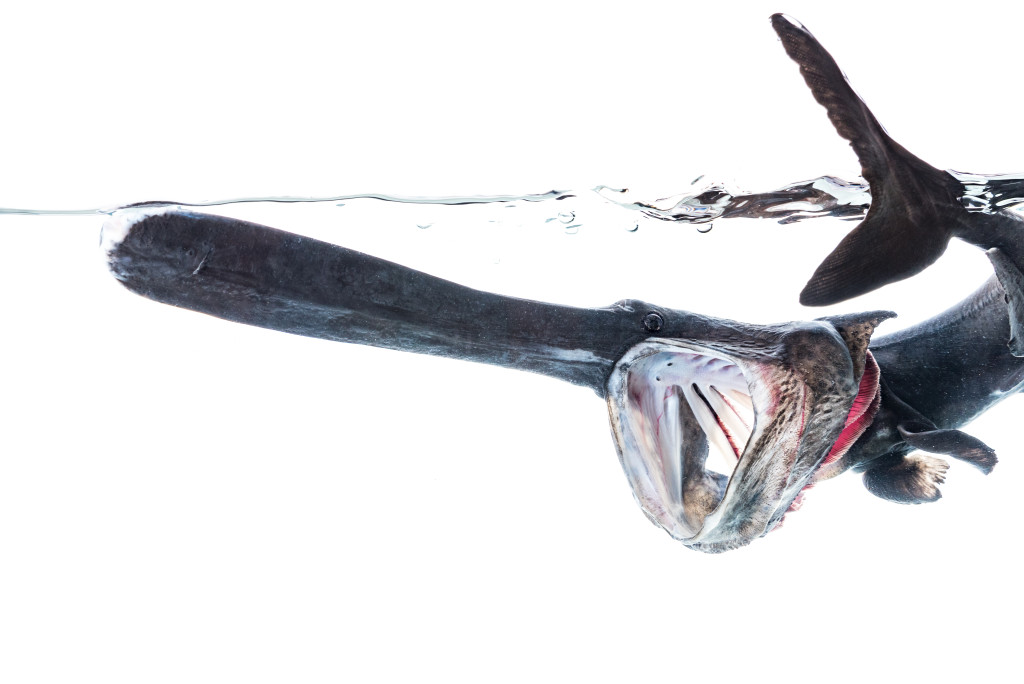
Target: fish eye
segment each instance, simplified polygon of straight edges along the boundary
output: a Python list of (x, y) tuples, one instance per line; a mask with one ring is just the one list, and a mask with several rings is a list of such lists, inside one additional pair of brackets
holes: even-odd
[(663, 319), (661, 315), (655, 312), (650, 312), (644, 317), (643, 322), (646, 329), (651, 332), (656, 332), (660, 330), (663, 324)]

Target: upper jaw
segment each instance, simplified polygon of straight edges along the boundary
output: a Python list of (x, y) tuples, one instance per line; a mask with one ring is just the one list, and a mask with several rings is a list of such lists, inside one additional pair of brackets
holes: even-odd
[[(742, 546), (771, 530), (788, 510), (840, 433), (859, 386), (849, 348), (833, 326), (822, 321), (771, 326), (728, 326), (727, 338), (651, 337), (633, 346), (618, 361), (607, 384), (608, 409), (619, 457), (636, 499), (650, 519), (686, 545), (705, 552), (719, 552)], [(718, 475), (710, 468), (716, 450), (734, 453), (735, 466)], [(746, 414), (738, 405), (746, 394), (752, 411)], [(739, 402), (721, 401), (731, 396)], [(747, 431), (740, 429), (748, 418)]]

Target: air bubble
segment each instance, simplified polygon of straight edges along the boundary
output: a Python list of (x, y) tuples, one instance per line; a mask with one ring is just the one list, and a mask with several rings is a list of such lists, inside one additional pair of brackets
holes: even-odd
[(560, 222), (564, 224), (571, 224), (575, 219), (575, 213), (571, 211), (559, 213), (557, 217)]
[(698, 233), (704, 234), (709, 233), (713, 227), (713, 223), (707, 222), (709, 223), (696, 224), (696, 228)]
[(639, 227), (639, 221), (635, 221), (632, 225), (627, 225), (625, 229), (627, 232), (634, 233), (638, 231)]
[(571, 224), (564, 227), (564, 233), (568, 235), (574, 235), (578, 233), (581, 224)]

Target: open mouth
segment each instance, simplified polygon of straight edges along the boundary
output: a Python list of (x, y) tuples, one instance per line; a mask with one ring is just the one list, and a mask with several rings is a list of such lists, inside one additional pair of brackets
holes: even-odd
[(732, 477), (758, 427), (760, 411), (762, 422), (772, 403), (749, 368), (745, 373), (742, 362), (715, 351), (669, 339), (649, 339), (624, 356), (609, 384), (610, 412), (624, 468), (644, 512), (673, 536), (684, 541), (698, 535), (709, 515), (722, 503)]
[(606, 384), (610, 421), (621, 463), (642, 511), (656, 524), (688, 546), (706, 552), (720, 552), (741, 546), (777, 527), (807, 486), (842, 471), (844, 454), (870, 424), (879, 404), (879, 372), (866, 346), (872, 330), (889, 312), (876, 312), (843, 318), (740, 330), (731, 322), (706, 337), (650, 337), (627, 350), (616, 364)]
[(739, 367), (730, 360), (689, 350), (655, 352), (635, 362), (628, 377), (628, 402), (627, 417), (633, 430), (646, 448), (655, 450), (674, 477), (671, 486), (682, 491), (682, 473), (676, 462), (678, 455), (684, 451), (684, 440), (701, 437), (683, 429), (695, 419), (710, 447), (706, 452), (704, 463), (698, 464), (706, 470), (727, 476), (732, 474), (752, 432), (754, 421), (753, 401), (746, 381)]

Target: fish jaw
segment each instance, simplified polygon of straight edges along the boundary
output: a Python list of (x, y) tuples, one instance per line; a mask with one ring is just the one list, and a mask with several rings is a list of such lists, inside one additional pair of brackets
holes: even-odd
[(636, 499), (648, 518), (691, 549), (715, 553), (740, 547), (774, 529), (811, 478), (841, 432), (859, 387), (849, 349), (834, 327), (823, 321), (772, 326), (746, 326), (738, 339), (736, 326), (730, 326), (727, 339), (649, 338), (631, 347), (616, 364), (607, 385), (607, 398), (612, 431), (619, 457)]

